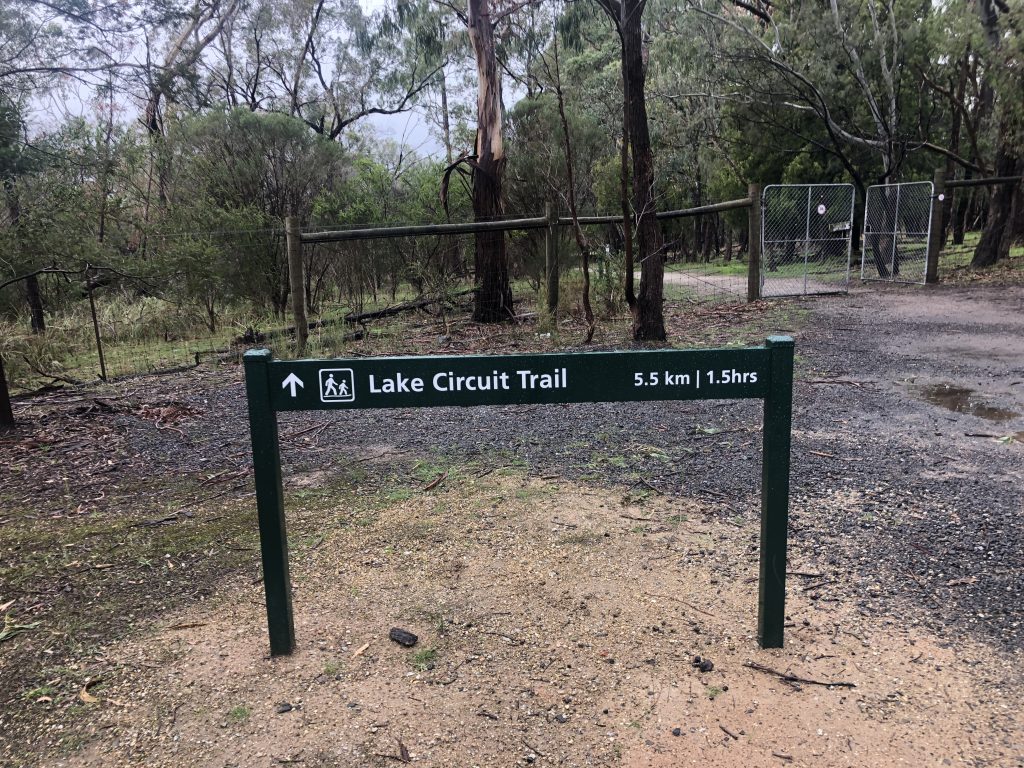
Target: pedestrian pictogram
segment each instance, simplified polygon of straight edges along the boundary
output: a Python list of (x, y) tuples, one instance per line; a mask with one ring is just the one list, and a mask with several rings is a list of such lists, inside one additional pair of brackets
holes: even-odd
[(320, 398), (322, 402), (353, 402), (355, 397), (353, 370), (348, 368), (340, 369), (320, 369), (319, 373), (320, 383)]

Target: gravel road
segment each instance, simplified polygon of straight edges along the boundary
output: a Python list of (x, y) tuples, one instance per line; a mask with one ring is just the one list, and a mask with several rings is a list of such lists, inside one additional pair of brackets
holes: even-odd
[[(846, 295), (800, 301), (810, 314), (796, 331), (797, 366), (792, 461), (791, 563), (815, 562), (826, 576), (817, 590), (824, 599), (856, 600), (862, 612), (890, 614), (895, 622), (925, 622), (952, 637), (965, 630), (984, 635), (1008, 651), (1019, 652), (1024, 644), (1024, 536), (1021, 524), (1024, 496), (1024, 287), (981, 286), (929, 288), (873, 285)], [(716, 515), (755, 517), (759, 506), (760, 403), (744, 401), (667, 404), (625, 404), (327, 413), (282, 416), (284, 434), (321, 421), (329, 423), (313, 448), (285, 448), (286, 476), (324, 466), (342, 468), (354, 459), (389, 451), (491, 462), (526, 460), (532, 472), (621, 486), (624, 493), (658, 493), (702, 498)], [(241, 386), (211, 391), (209, 413), (243, 411)], [(237, 444), (236, 421), (221, 420), (225, 444)]]
[[(875, 284), (847, 295), (792, 301), (807, 313), (794, 332), (797, 356), (791, 487), (791, 568), (823, 572), (816, 586), (793, 579), (790, 589), (813, 588), (822, 600), (855, 601), (862, 612), (887, 616), (900, 623), (924, 622), (951, 639), (965, 630), (1018, 654), (1024, 645), (1024, 533), (1024, 311), (1024, 286), (887, 286)], [(759, 514), (760, 404), (752, 400), (667, 404), (627, 404), (282, 414), (284, 437), (321, 424), (311, 439), (284, 440), (285, 482), (320, 470), (343, 476), (353, 462), (374, 469), (367, 458), (402, 451), (388, 462), (435, 457), (439, 463), (473, 460), (488, 466), (525, 461), (531, 472), (615, 487), (635, 498), (653, 493), (701, 499), (714, 516), (753, 519)], [(126, 452), (144, 459), (151, 473), (174, 475), (246, 467), (248, 439), (241, 373), (232, 368), (227, 373), (202, 371), (117, 385), (147, 403), (188, 402), (199, 415), (162, 430), (133, 410), (109, 416), (125, 436)], [(929, 387), (937, 387), (946, 405), (928, 401)]]

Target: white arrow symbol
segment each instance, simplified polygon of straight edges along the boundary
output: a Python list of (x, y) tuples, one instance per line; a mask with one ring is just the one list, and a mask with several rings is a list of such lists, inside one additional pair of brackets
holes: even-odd
[(304, 389), (304, 383), (295, 373), (291, 373), (288, 377), (285, 378), (282, 384), (282, 388), (290, 388), (290, 395), (294, 398), (297, 394), (296, 386)]

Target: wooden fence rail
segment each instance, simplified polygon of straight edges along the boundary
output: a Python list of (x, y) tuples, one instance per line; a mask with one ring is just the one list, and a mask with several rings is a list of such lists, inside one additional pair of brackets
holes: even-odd
[[(301, 243), (321, 243), (438, 235), (455, 235), (494, 231), (521, 231), (547, 228), (549, 224), (547, 217), (535, 217), (488, 221), (365, 228), (300, 233)], [(657, 212), (656, 217), (660, 220), (670, 220), (750, 207), (753, 200), (750, 197), (685, 209)], [(622, 221), (622, 215), (578, 216), (580, 225), (614, 224)], [(572, 226), (573, 220), (569, 217), (559, 217), (556, 222), (560, 226)]]
[[(286, 237), (290, 255), (304, 244), (310, 244), (410, 237), (473, 234), (483, 232), (545, 229), (546, 281), (547, 290), (546, 305), (550, 312), (557, 306), (557, 261), (554, 235), (558, 226), (571, 226), (575, 223), (571, 217), (555, 217), (549, 204), (543, 216), (489, 221), (360, 228), (314, 232), (300, 232), (296, 220), (290, 217), (286, 223)], [(684, 209), (656, 212), (657, 220), (669, 220), (749, 208), (748, 302), (760, 298), (759, 264), (760, 254), (760, 185), (749, 185), (748, 197)], [(304, 284), (303, 263), (301, 257), (289, 259), (296, 332), (301, 345), (308, 332), (303, 292), (298, 288)], [(579, 225), (597, 225), (616, 224), (623, 220), (622, 215), (599, 215), (577, 217)]]

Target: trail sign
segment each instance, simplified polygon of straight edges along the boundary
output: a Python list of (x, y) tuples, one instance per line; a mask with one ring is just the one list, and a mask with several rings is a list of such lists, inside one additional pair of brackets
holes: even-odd
[(787, 337), (769, 337), (764, 347), (736, 349), (640, 351), (489, 356), (444, 356), (275, 361), (268, 350), (251, 350), (244, 357), (271, 654), (290, 654), (295, 645), (276, 413), (280, 411), (492, 406), (501, 405), (762, 398), (764, 402), (758, 637), (761, 647), (782, 647), (783, 638), (792, 392), (793, 340)]

